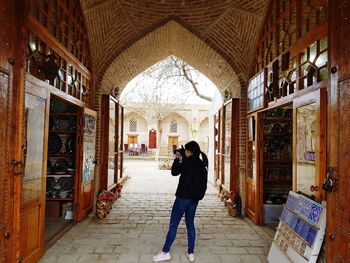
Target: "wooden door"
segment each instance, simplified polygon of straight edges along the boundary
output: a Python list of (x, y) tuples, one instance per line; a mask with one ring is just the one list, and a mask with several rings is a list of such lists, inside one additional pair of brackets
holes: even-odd
[(157, 147), (156, 141), (158, 140), (156, 138), (157, 132), (153, 129), (149, 131), (149, 149), (153, 149)]
[(128, 142), (129, 146), (131, 144), (137, 144), (138, 142), (138, 136), (136, 135), (128, 135)]
[[(0, 158), (0, 262), (10, 262), (11, 244), (13, 234), (11, 220), (12, 215), (11, 215), (13, 200), (10, 194), (11, 192), (12, 181), (11, 161), (10, 149), (11, 145), (11, 138), (10, 125), (13, 121), (11, 112), (12, 93), (10, 76), (12, 71), (4, 69), (0, 63), (0, 116), (2, 116), (0, 119), (0, 147), (2, 154)], [(1, 55), (1, 48), (0, 53)]]
[(233, 99), (224, 105), (224, 115), (225, 117), (223, 129), (223, 139), (224, 145), (222, 153), (223, 164), (223, 176), (224, 182), (223, 186), (227, 191), (232, 192), (238, 193), (239, 175), (238, 166), (239, 134), (239, 99)]
[(22, 1), (16, 1), (0, 0), (0, 73), (0, 147), (1, 151), (0, 158), (0, 262), (15, 262), (19, 252), (19, 236), (20, 194), (20, 189), (22, 178), (22, 170), (23, 166), (21, 145), (23, 137), (21, 131), (23, 113), (24, 75), (24, 61), (25, 57), (24, 50), (19, 49), (24, 42), (21, 36), (23, 23), (25, 19)]
[(314, 92), (309, 93), (299, 98), (294, 99), (293, 104), (293, 190), (297, 192), (298, 191), (313, 196), (320, 201), (325, 200), (325, 193), (322, 189), (322, 184), (324, 180), (326, 171), (326, 127), (327, 123), (326, 118), (327, 99), (326, 88), (322, 88)]
[(30, 83), (26, 82), (24, 130), (25, 128), (24, 173), (22, 187), (22, 201), (21, 224), (21, 234), (20, 243), (21, 241), (20, 256), (23, 262), (36, 262), (42, 256), (44, 249), (45, 206), (46, 169), (48, 132), (49, 102), (48, 94), (37, 89)]
[(217, 112), (214, 117), (214, 128), (213, 126), (214, 132), (214, 170), (215, 182), (217, 182), (219, 178), (219, 115)]
[(350, 107), (350, 55), (349, 51), (350, 47), (350, 28), (349, 24), (350, 6), (350, 2), (346, 0), (334, 0), (329, 1), (330, 9), (329, 29), (330, 55), (330, 60), (329, 64), (330, 74), (328, 133), (329, 136), (328, 145), (329, 152), (328, 157), (328, 165), (331, 170), (330, 174), (335, 182), (335, 187), (332, 192), (327, 192), (327, 215), (326, 238), (326, 258), (327, 262), (341, 263), (350, 262), (350, 208), (349, 204), (350, 196), (350, 177), (349, 173), (350, 169)]
[(173, 151), (174, 147), (177, 148), (178, 148), (179, 144), (178, 146), (178, 136), (169, 136), (168, 139), (168, 149), (169, 151)]
[(77, 221), (81, 221), (87, 217), (91, 213), (93, 209), (94, 185), (95, 164), (96, 128), (96, 117), (97, 115), (95, 111), (84, 108), (81, 116), (82, 120), (81, 143), (80, 158), (81, 170), (80, 177), (78, 181), (78, 201), (77, 199), (78, 207), (76, 217)]
[[(252, 125), (248, 127), (248, 132), (254, 135), (247, 142), (247, 192), (246, 197), (247, 201), (246, 208), (246, 212), (247, 216), (251, 219), (257, 224), (261, 224), (260, 201), (260, 186), (259, 159), (260, 152), (259, 141), (261, 136), (259, 136), (259, 127), (255, 124), (259, 123), (258, 115), (256, 113), (248, 116), (249, 120), (248, 123), (251, 123)], [(250, 131), (249, 129), (254, 129)]]
[(124, 109), (120, 104), (118, 101), (117, 106), (117, 132), (116, 137), (117, 135), (116, 144), (116, 150), (117, 154), (116, 155), (117, 171), (116, 176), (117, 176), (116, 181), (117, 183), (119, 179), (123, 177), (123, 154), (124, 136), (123, 138), (124, 130)]
[(102, 115), (101, 119), (102, 124), (101, 135), (101, 163), (100, 168), (100, 190), (109, 190), (116, 186), (118, 178), (117, 168), (118, 166), (118, 108), (118, 103), (112, 96), (108, 95), (102, 95)]

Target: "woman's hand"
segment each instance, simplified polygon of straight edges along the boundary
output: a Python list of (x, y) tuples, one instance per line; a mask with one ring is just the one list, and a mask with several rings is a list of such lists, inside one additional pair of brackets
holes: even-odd
[(181, 160), (182, 157), (179, 151), (176, 151), (176, 157), (174, 158), (177, 158)]

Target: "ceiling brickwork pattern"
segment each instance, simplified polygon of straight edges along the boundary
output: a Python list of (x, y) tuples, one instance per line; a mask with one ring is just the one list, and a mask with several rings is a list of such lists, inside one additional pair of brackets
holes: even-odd
[[(239, 80), (229, 63), (203, 41), (174, 21), (171, 21), (148, 34), (127, 49), (115, 59), (106, 72), (102, 80), (101, 86), (107, 91), (115, 87), (123, 88), (131, 79), (152, 65), (172, 54), (182, 59), (212, 80), (217, 87), (221, 87), (222, 90), (226, 89), (233, 90), (234, 85), (239, 87)], [(239, 96), (239, 91), (233, 95)]]
[(81, 2), (87, 25), (92, 55), (93, 69), (97, 78), (97, 84), (107, 91), (114, 87), (122, 88), (134, 77), (141, 72), (169, 55), (174, 54), (205, 74), (222, 90), (241, 81), (246, 81), (248, 75), (258, 37), (268, 4), (269, 0), (81, 0)]

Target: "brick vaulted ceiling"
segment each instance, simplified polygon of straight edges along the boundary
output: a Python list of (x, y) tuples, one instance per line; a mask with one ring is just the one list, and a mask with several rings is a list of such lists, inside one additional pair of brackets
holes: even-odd
[(220, 89), (224, 89), (239, 81), (247, 80), (257, 40), (269, 1), (265, 0), (80, 0), (86, 21), (91, 49), (93, 68), (96, 78), (96, 84), (105, 91), (118, 87), (122, 88), (134, 77), (150, 66), (172, 54), (176, 55), (199, 70), (213, 81)]

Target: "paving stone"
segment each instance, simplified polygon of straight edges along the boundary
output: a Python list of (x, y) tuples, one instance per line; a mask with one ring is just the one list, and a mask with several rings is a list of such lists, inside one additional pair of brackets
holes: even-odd
[[(175, 198), (173, 194), (168, 194), (175, 192), (178, 178), (170, 176), (169, 171), (153, 170), (152, 175), (147, 168), (145, 174), (135, 171), (138, 167), (157, 166), (152, 162), (133, 167), (126, 161), (127, 168), (125, 172), (132, 173), (133, 181), (128, 181), (123, 188), (122, 197), (115, 202), (112, 210), (107, 219), (97, 219), (93, 214), (81, 223), (77, 224), (48, 250), (39, 263), (101, 262), (106, 263), (145, 263), (152, 262), (152, 256), (161, 250), (168, 230), (169, 220), (172, 205)], [(265, 262), (272, 238), (264, 229), (244, 218), (234, 218), (229, 216), (226, 209), (217, 196), (217, 190), (209, 184), (207, 194), (203, 200), (199, 202), (195, 223), (197, 235), (195, 252), (196, 256), (196, 262), (205, 263), (256, 263)], [(177, 236), (171, 250), (172, 258), (171, 263), (188, 263), (185, 253), (187, 249), (187, 233), (185, 224), (183, 219), (179, 226)], [(153, 189), (153, 184), (147, 184), (148, 181), (154, 182), (154, 180), (160, 181), (161, 188)], [(142, 184), (136, 182), (143, 179)], [(152, 176), (152, 180), (147, 179)]]
[(98, 262), (100, 257), (100, 255), (96, 254), (92, 254), (90, 255), (82, 255), (77, 262), (79, 263), (83, 263)]

